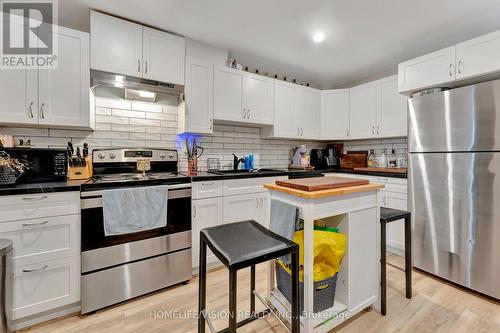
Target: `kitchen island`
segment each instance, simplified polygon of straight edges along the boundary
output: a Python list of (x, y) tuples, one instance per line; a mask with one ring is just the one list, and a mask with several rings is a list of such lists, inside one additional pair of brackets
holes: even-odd
[[(307, 191), (271, 184), (263, 185), (271, 192), (271, 200), (278, 200), (297, 206), (304, 224), (304, 312), (301, 317), (301, 332), (326, 332), (368, 307), (379, 307), (380, 293), (380, 230), (379, 216), (380, 212), (379, 191), (384, 185), (370, 183), (361, 185), (314, 191)], [(313, 293), (313, 233), (315, 221), (323, 225), (338, 228), (339, 232), (347, 235), (347, 250), (338, 274), (334, 306), (317, 313), (313, 313), (314, 298)], [(270, 262), (267, 301), (288, 319), (290, 305), (284, 296), (274, 285), (274, 261)]]

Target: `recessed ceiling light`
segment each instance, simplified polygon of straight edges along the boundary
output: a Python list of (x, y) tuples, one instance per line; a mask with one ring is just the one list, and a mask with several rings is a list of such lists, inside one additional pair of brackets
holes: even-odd
[(315, 43), (319, 43), (323, 41), (325, 39), (325, 35), (322, 31), (318, 31), (316, 32), (315, 32), (313, 36), (312, 35), (313, 40)]

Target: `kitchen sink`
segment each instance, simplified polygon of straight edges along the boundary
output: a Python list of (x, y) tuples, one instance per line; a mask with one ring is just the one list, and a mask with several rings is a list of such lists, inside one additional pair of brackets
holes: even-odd
[(230, 174), (233, 175), (255, 173), (263, 173), (278, 172), (282, 172), (282, 170), (261, 168), (263, 169), (238, 170), (226, 170), (208, 171), (208, 173), (210, 173), (220, 175), (226, 175)]

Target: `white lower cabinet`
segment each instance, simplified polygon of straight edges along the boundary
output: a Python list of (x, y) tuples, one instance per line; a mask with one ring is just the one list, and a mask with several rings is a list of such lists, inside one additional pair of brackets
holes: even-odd
[(36, 314), (80, 301), (80, 261), (79, 256), (27, 265), (14, 267), (14, 290), (13, 313), (13, 320)]
[[(80, 271), (81, 267), (80, 252), (81, 232), (80, 197), (79, 192), (61, 192), (55, 193), (3, 196), (0, 200), (0, 238), (10, 239), (13, 243), (13, 320), (19, 320), (16, 327), (21, 329), (24, 318), (39, 315), (43, 318), (44, 312), (69, 305), (73, 305), (80, 301)], [(30, 324), (34, 323), (31, 317)]]
[[(222, 224), (223, 208), (222, 197), (216, 197), (212, 198), (198, 199), (192, 201), (192, 267), (199, 267), (199, 242), (200, 240), (199, 235), (201, 230), (208, 227), (211, 227)], [(207, 252), (207, 265), (217, 261), (217, 258), (209, 249)]]
[(223, 218), (223, 223), (230, 223), (247, 220), (254, 220), (266, 227), (269, 227), (270, 210), (269, 199), (269, 193), (265, 192), (260, 193), (247, 194), (224, 197), (223, 205), (224, 209)]

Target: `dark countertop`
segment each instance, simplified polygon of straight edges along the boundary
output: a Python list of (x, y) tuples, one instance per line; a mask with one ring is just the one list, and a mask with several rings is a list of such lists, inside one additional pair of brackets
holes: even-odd
[(38, 183), (26, 184), (20, 184), (12, 186), (4, 187), (0, 187), (0, 196), (5, 195), (27, 194), (48, 193), (55, 192), (76, 191), (80, 191), (80, 186), (88, 180), (68, 180), (66, 181), (59, 181)]
[(274, 177), (295, 175), (304, 174), (333, 173), (331, 172), (342, 173), (348, 173), (375, 176), (386, 177), (401, 178), (406, 179), (408, 174), (395, 173), (363, 171), (355, 171), (351, 169), (340, 169), (316, 170), (298, 170), (276, 169), (274, 171), (252, 172), (247, 173), (223, 174), (222, 175), (206, 172), (199, 172), (197, 176), (192, 177), (193, 182), (233, 179), (238, 179), (260, 177)]

